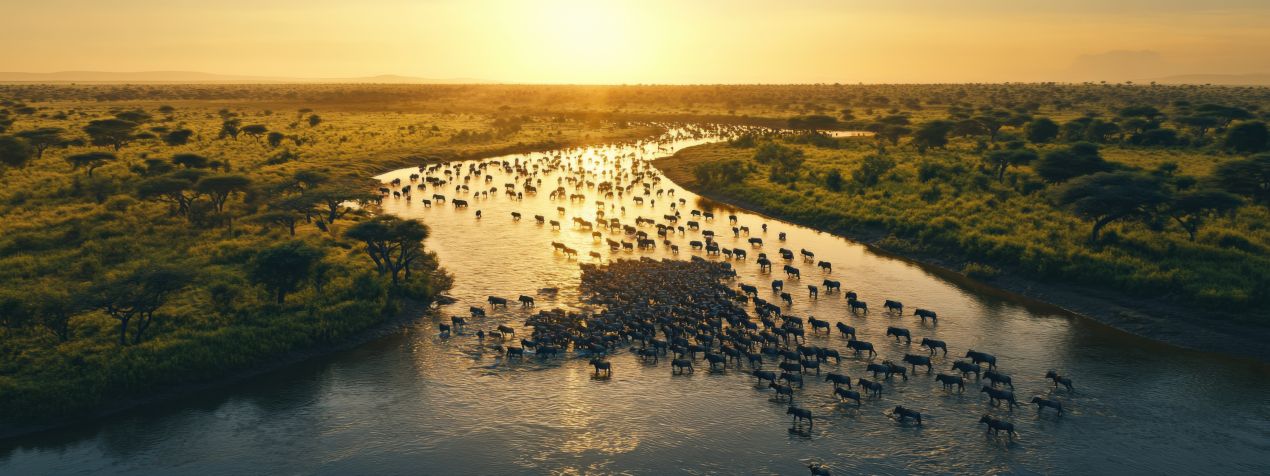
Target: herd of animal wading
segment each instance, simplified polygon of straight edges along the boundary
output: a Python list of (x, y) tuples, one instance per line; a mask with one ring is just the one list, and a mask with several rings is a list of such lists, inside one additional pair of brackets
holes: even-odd
[[(1008, 375), (1008, 360), (973, 348), (949, 356), (949, 344), (937, 338), (939, 314), (933, 309), (910, 308), (900, 301), (886, 299), (879, 317), (857, 293), (843, 290), (830, 262), (816, 259), (815, 251), (788, 246), (785, 232), (775, 233), (779, 251), (770, 258), (765, 251), (768, 224), (762, 223), (754, 230), (735, 215), (722, 216), (689, 207), (647, 162), (613, 147), (610, 154), (585, 159), (573, 148), (536, 158), (440, 163), (421, 166), (404, 181), (397, 177), (379, 189), (386, 199), (411, 200), (418, 194), (424, 207), (448, 207), (461, 212), (484, 199), (520, 200), (542, 192), (558, 203), (557, 216), (534, 215), (533, 220), (544, 232), (559, 233), (566, 227), (590, 233), (595, 250), (609, 249), (609, 262), (599, 250), (588, 252), (591, 263), (581, 262), (583, 298), (604, 310), (592, 314), (557, 309), (535, 313), (524, 324), (533, 329), (529, 338), (519, 338), (515, 327), (489, 320), (485, 309), (507, 308), (510, 299), (496, 296), (469, 308), (471, 316), (453, 316), (439, 327), (442, 338), (463, 334), (469, 325), (485, 326), (470, 334), (486, 345), (497, 346), (508, 364), (524, 361), (527, 355), (546, 360), (571, 352), (589, 359), (597, 378), (607, 378), (615, 371), (607, 356), (625, 347), (646, 366), (669, 360), (672, 375), (690, 375), (703, 363), (714, 373), (746, 367), (759, 386), (773, 391), (773, 401), (785, 402), (793, 433), (809, 435), (815, 421), (811, 412), (797, 405), (809, 374), (832, 384), (832, 396), (857, 408), (882, 399), (888, 385), (902, 385), (911, 378), (934, 378), (946, 392), (963, 392), (972, 375), (989, 406), (1009, 409), (1022, 405), (1013, 390), (1015, 378), (1046, 381), (1054, 390), (1028, 400), (1042, 413), (1065, 414), (1061, 396), (1074, 394), (1072, 380), (1055, 369), (1040, 375)], [(858, 335), (851, 323), (795, 316), (781, 311), (794, 302), (793, 283), (801, 283), (811, 300), (840, 297), (852, 319), (882, 318), (893, 321), (883, 336)], [(985, 424), (986, 433), (1013, 439), (1017, 433), (1009, 418), (998, 418), (977, 408), (967, 408), (966, 425)], [(769, 283), (776, 303), (760, 297), (760, 286), (738, 282), (734, 267), (748, 265), (776, 278)], [(666, 140), (712, 135), (725, 138), (755, 130), (731, 126), (681, 128)], [(888, 413), (901, 425), (923, 425), (923, 415), (917, 402), (903, 402)], [(629, 197), (636, 207), (652, 210), (659, 200), (668, 205), (669, 213), (627, 220), (627, 208), (611, 201)], [(744, 238), (749, 248), (721, 247), (710, 227), (726, 220), (733, 237)], [(635, 258), (640, 252), (661, 246), (674, 255), (690, 254), (690, 260)], [(595, 198), (594, 216), (568, 216), (570, 207)], [(551, 245), (567, 259), (582, 260), (577, 249), (555, 240)], [(521, 294), (517, 300), (522, 308), (534, 308), (535, 297)], [(493, 169), (517, 180), (494, 185)], [(542, 176), (562, 171), (555, 184), (544, 184)], [(537, 295), (555, 295), (558, 288), (541, 288)], [(878, 354), (882, 347), (896, 349), (894, 357)], [(821, 274), (813, 281), (799, 265)], [(921, 326), (918, 332), (905, 327), (905, 320)], [(887, 340), (886, 346), (875, 345), (869, 338)], [(832, 345), (843, 344), (848, 360)], [(522, 220), (519, 211), (502, 219)], [(782, 274), (773, 270), (774, 263), (782, 263)], [(701, 239), (685, 240), (694, 233)], [(480, 209), (472, 217), (482, 219)]]

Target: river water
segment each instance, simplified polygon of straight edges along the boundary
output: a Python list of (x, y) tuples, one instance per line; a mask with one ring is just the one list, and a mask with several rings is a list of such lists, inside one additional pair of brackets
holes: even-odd
[[(717, 138), (680, 131), (656, 141), (496, 158), (542, 165), (558, 155), (567, 167), (532, 177), (543, 180), (538, 193), (516, 201), (500, 192), (476, 198), (475, 191), (524, 181), (489, 166), (493, 180), (471, 179), (468, 209), (455, 209), (449, 202), (425, 208), (421, 200), (437, 192), (453, 199), (462, 173), (438, 191), (415, 192), (413, 199), (385, 199), (384, 211), (425, 221), (433, 232), (426, 244), (455, 276), (454, 303), (442, 315), (463, 314), (492, 295), (510, 298), (512, 306), (471, 321), (467, 333), (442, 338), (432, 316), (390, 337), (216, 390), (75, 427), (0, 442), (0, 474), (638, 474), (807, 474), (808, 463), (824, 463), (836, 474), (975, 473), (1270, 474), (1270, 368), (1263, 364), (1181, 350), (1138, 338), (1056, 309), (890, 257), (829, 234), (705, 201), (664, 179), (651, 189), (676, 189), (676, 195), (601, 198), (594, 189), (567, 190), (587, 196), (579, 203), (549, 198), (559, 179), (615, 180), (621, 171), (645, 170), (660, 177), (645, 161)], [(578, 308), (579, 262), (618, 258), (728, 259), (690, 250), (687, 241), (701, 239), (695, 229), (669, 238), (682, 248), (676, 255), (660, 242), (656, 250), (616, 251), (570, 223), (575, 216), (594, 221), (598, 208), (627, 225), (640, 216), (661, 222), (676, 201), (686, 221), (691, 209), (713, 210), (718, 218), (701, 223), (725, 247), (751, 249), (748, 261), (732, 260), (740, 283), (757, 284), (760, 296), (776, 303), (770, 280), (784, 277), (777, 248), (807, 249), (834, 266), (828, 273), (795, 257), (803, 277), (786, 285), (794, 300), (785, 313), (849, 323), (878, 348), (878, 361), (926, 351), (885, 338), (885, 328), (895, 325), (949, 343), (949, 356), (936, 355), (936, 372), (944, 371), (970, 348), (997, 355), (1000, 370), (1011, 375), (1022, 406), (993, 408), (972, 377), (964, 394), (947, 392), (921, 369), (911, 378), (886, 380), (884, 394), (857, 407), (833, 399), (831, 384), (810, 377), (794, 398), (816, 416), (813, 431), (792, 434), (785, 406), (740, 369), (673, 376), (667, 361), (645, 365), (624, 349), (613, 356), (613, 377), (596, 380), (585, 358), (574, 356), (506, 362), (494, 342), (478, 340), (472, 333), (506, 323), (527, 336), (523, 322), (533, 311), (515, 306), (517, 295), (536, 295), (538, 308)], [(805, 286), (834, 278), (872, 305), (867, 317), (848, 313), (841, 292), (810, 299)], [(881, 311), (885, 298), (939, 312), (938, 325)], [(987, 437), (978, 420), (985, 412), (1014, 423), (1018, 437)], [(923, 411), (924, 424), (898, 423), (887, 415), (896, 404)], [(1025, 403), (1034, 395), (1061, 400), (1067, 411), (1062, 418)], [(863, 377), (866, 360), (849, 357), (824, 369)], [(1055, 390), (1043, 374), (1053, 368), (1074, 379), (1075, 391)], [(809, 335), (809, 344), (845, 350), (845, 338)], [(753, 255), (762, 250), (773, 257), (777, 273), (760, 272)], [(726, 217), (733, 213), (752, 235), (734, 236)], [(579, 250), (576, 260), (553, 250), (553, 240)], [(561, 230), (535, 223), (534, 214), (562, 221)], [(417, 169), (404, 169), (378, 178), (408, 180)], [(765, 240), (761, 250), (748, 248), (750, 236)], [(535, 294), (543, 287), (558, 287), (556, 297)], [(604, 238), (632, 240), (617, 229)]]

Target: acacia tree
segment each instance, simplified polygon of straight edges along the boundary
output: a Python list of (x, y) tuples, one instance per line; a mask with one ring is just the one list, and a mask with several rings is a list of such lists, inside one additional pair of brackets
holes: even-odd
[(72, 318), (86, 309), (87, 305), (80, 291), (73, 289), (67, 289), (62, 286), (44, 285), (27, 290), (25, 295), (30, 303), (32, 312), (38, 324), (50, 332), (61, 342), (68, 342), (72, 336), (72, 330), (70, 324)]
[(210, 162), (207, 158), (200, 155), (189, 153), (175, 154), (171, 160), (173, 164), (189, 169), (198, 169), (207, 168)]
[(244, 134), (248, 135), (258, 142), (262, 136), (269, 131), (266, 126), (259, 124), (254, 124), (252, 125), (243, 126), (240, 131)]
[(1243, 153), (1260, 152), (1270, 148), (1270, 131), (1267, 127), (1266, 123), (1258, 121), (1245, 121), (1233, 124), (1228, 130), (1222, 145), (1227, 149)]
[(363, 204), (380, 199), (378, 195), (368, 192), (371, 188), (370, 183), (362, 183), (352, 180), (329, 183), (308, 189), (304, 193), (317, 207), (322, 213), (326, 223), (333, 223), (344, 216), (353, 209), (345, 205), (351, 203)]
[(298, 290), (314, 273), (315, 268), (324, 256), (324, 251), (299, 240), (296, 240), (270, 247), (260, 251), (253, 257), (247, 274), (253, 283), (262, 285), (275, 297), (277, 304), (284, 304), (286, 296)]
[(230, 118), (223, 121), (221, 130), (218, 137), (223, 138), (229, 136), (236, 140), (240, 132), (240, 128), (241, 120), (236, 118)]
[(1195, 241), (1199, 229), (1207, 217), (1223, 214), (1237, 208), (1243, 203), (1239, 197), (1225, 191), (1213, 189), (1201, 189), (1178, 193), (1169, 203), (1165, 213), (1180, 225), (1188, 233), (1190, 241)]
[(194, 189), (199, 193), (208, 196), (216, 212), (223, 212), (225, 203), (232, 193), (244, 192), (251, 186), (251, 179), (241, 175), (214, 175), (200, 178), (196, 183)]
[(61, 135), (66, 130), (56, 127), (45, 127), (32, 130), (17, 132), (15, 135), (25, 140), (35, 151), (37, 160), (42, 158), (42, 154), (47, 148), (62, 145), (65, 141)]
[(287, 227), (291, 236), (296, 236), (296, 226), (302, 221), (308, 220), (313, 212), (316, 204), (312, 198), (302, 194), (284, 197), (269, 202), (267, 211), (257, 216), (253, 219), (258, 222), (281, 225)]
[(1270, 206), (1270, 153), (1265, 154), (1259, 154), (1246, 159), (1228, 161), (1219, 165), (1214, 172), (1215, 179), (1221, 187), (1230, 192), (1248, 197), (1256, 203), (1266, 206)]
[(984, 157), (984, 161), (990, 165), (996, 172), (999, 181), (1003, 181), (1006, 169), (1011, 166), (1019, 166), (1026, 165), (1036, 160), (1038, 156), (1035, 151), (1028, 149), (1009, 149), (1003, 150), (992, 151)]
[(1112, 166), (1102, 158), (1097, 145), (1088, 143), (1077, 143), (1065, 149), (1053, 150), (1046, 153), (1034, 166), (1034, 171), (1049, 183), (1061, 183), (1080, 176), (1111, 170)]
[(70, 164), (73, 170), (77, 170), (84, 168), (88, 177), (92, 177), (94, 170), (109, 163), (117, 160), (116, 155), (106, 152), (95, 151), (67, 156), (63, 159)]
[(176, 213), (181, 216), (189, 218), (189, 210), (202, 194), (195, 188), (195, 184), (203, 175), (202, 171), (194, 170), (186, 170), (145, 180), (138, 184), (137, 189), (138, 196), (143, 199), (151, 199), (168, 202), (177, 206)]
[(948, 135), (953, 127), (953, 123), (945, 120), (934, 120), (921, 125), (913, 136), (912, 141), (919, 151), (924, 153), (928, 148), (942, 148), (946, 146), (948, 142)]
[(137, 123), (120, 119), (101, 119), (92, 121), (82, 129), (89, 136), (93, 145), (103, 146), (107, 145), (112, 146), (117, 151), (133, 138)]
[(92, 288), (92, 294), (95, 298), (95, 306), (105, 312), (120, 323), (119, 330), (119, 345), (124, 346), (129, 345), (127, 334), (128, 328), (135, 318), (137, 322), (131, 344), (137, 344), (141, 342), (147, 329), (153, 321), (155, 312), (164, 304), (171, 295), (186, 287), (192, 279), (190, 272), (180, 267), (169, 265), (144, 265), (107, 278)]
[(345, 237), (364, 242), (366, 252), (374, 263), (379, 274), (389, 274), (394, 285), (398, 284), (399, 279), (409, 280), (411, 266), (424, 255), (422, 241), (428, 237), (428, 228), (421, 223), (413, 220), (404, 220), (394, 216), (380, 216), (358, 223), (346, 231)]
[(25, 168), (32, 159), (33, 155), (32, 150), (27, 141), (17, 137), (4, 135), (6, 136), (0, 136), (0, 165), (20, 169)]
[(1029, 122), (1025, 127), (1025, 134), (1029, 142), (1036, 144), (1052, 142), (1058, 135), (1060, 127), (1055, 121), (1046, 117), (1039, 117)]
[(170, 131), (163, 137), (163, 141), (170, 146), (177, 146), (186, 144), (194, 133), (192, 130), (184, 128)]
[(1121, 172), (1102, 172), (1073, 179), (1056, 192), (1056, 198), (1059, 203), (1068, 207), (1076, 214), (1093, 222), (1089, 243), (1096, 243), (1100, 232), (1106, 225), (1118, 220), (1147, 217), (1157, 207), (1167, 202), (1169, 198), (1163, 187), (1160, 178), (1140, 173), (1123, 171)]

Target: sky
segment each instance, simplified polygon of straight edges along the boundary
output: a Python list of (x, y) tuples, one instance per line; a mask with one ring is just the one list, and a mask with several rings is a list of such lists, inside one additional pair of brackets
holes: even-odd
[(429, 78), (535, 83), (815, 83), (1064, 81), (1146, 79), (1181, 74), (1270, 73), (1270, 0), (1001, 0), (922, 1), (736, 0), (246, 0), (1, 0), (4, 20), (0, 35), (0, 70), (29, 72), (80, 71), (188, 71), (272, 77), (337, 78), (391, 74)]

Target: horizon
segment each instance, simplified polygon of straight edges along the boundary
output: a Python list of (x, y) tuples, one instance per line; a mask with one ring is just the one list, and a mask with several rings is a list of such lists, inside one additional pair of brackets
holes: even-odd
[[(230, 1), (212, 5), (183, 1), (157, 6), (130, 0), (105, 5), (77, 0), (57, 0), (9, 8), (13, 26), (0, 33), (0, 41), (28, 47), (0, 50), (0, 61), (9, 71), (192, 72), (232, 76), (335, 79), (389, 75), (428, 79), (458, 78), (510, 84), (911, 84), (1147, 81), (1177, 76), (1265, 75), (1270, 69), (1248, 66), (1270, 64), (1270, 52), (1258, 47), (1270, 42), (1270, 32), (1258, 26), (1270, 22), (1270, 5), (1248, 0), (1231, 0), (1195, 5), (1179, 1), (1155, 2), (1132, 0), (1109, 5), (1083, 0), (1058, 6), (1033, 1), (1004, 5), (979, 0), (955, 6), (921, 0), (881, 6), (857, 2), (834, 3), (807, 0), (777, 7), (751, 1), (735, 3), (703, 2), (681, 5), (663, 1), (598, 3), (564, 0), (532, 3), (489, 0), (477, 2), (377, 0), (354, 9), (332, 0), (307, 1), (299, 12), (293, 0)], [(87, 14), (66, 17), (68, 7)], [(50, 36), (49, 24), (60, 25)]]

